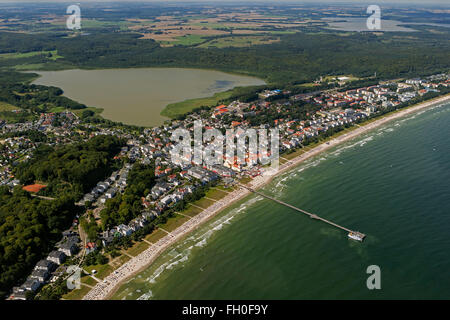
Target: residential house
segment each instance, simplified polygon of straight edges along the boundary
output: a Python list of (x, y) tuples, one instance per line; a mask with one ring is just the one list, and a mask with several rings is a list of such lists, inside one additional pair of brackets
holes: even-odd
[(65, 261), (66, 257), (66, 255), (61, 251), (55, 251), (57, 250), (50, 252), (49, 257), (48, 255), (47, 260), (51, 261), (59, 265), (63, 263)]
[(41, 283), (43, 283), (48, 279), (49, 275), (48, 271), (46, 270), (34, 270), (31, 275), (30, 278), (32, 279), (36, 279)]
[(56, 266), (54, 262), (53, 262), (49, 260), (43, 259), (36, 264), (35, 269), (36, 270), (44, 270), (50, 272), (54, 270)]

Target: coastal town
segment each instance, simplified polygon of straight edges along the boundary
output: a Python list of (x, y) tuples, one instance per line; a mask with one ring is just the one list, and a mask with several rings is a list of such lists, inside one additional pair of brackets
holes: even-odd
[[(169, 120), (159, 127), (137, 129), (133, 127), (104, 125), (91, 122), (71, 111), (42, 113), (36, 120), (14, 123), (2, 120), (0, 124), (1, 143), (0, 148), (0, 185), (13, 190), (19, 188), (42, 200), (54, 201), (56, 196), (49, 191), (45, 180), (25, 185), (14, 174), (16, 167), (30, 160), (43, 144), (56, 148), (61, 145), (83, 143), (99, 136), (114, 136), (124, 141), (118, 153), (113, 156), (114, 167), (87, 192), (79, 196), (75, 204), (80, 210), (72, 219), (70, 227), (62, 232), (59, 240), (51, 250), (43, 255), (24, 282), (14, 287), (9, 298), (22, 300), (38, 298), (45, 289), (66, 285), (63, 281), (71, 275), (67, 267), (74, 265), (79, 267), (84, 277), (92, 280), (81, 284), (89, 290), (84, 299), (103, 298), (116, 287), (119, 282), (154, 259), (170, 243), (181, 237), (234, 201), (232, 192), (238, 190), (243, 196), (250, 192), (238, 188), (239, 183), (249, 183), (254, 189), (263, 184), (262, 176), (267, 167), (260, 164), (252, 165), (249, 156), (244, 163), (240, 163), (234, 158), (226, 158), (222, 164), (212, 165), (189, 163), (178, 164), (171, 161), (171, 151), (174, 146), (171, 136), (174, 129), (183, 128), (193, 133), (195, 121), (201, 120), (205, 129), (214, 128), (220, 131), (254, 128), (260, 129), (277, 128), (279, 132), (279, 152), (283, 161), (281, 170), (287, 169), (290, 161), (286, 157), (310, 145), (314, 146), (339, 132), (362, 126), (364, 122), (388, 113), (450, 92), (450, 73), (443, 73), (427, 77), (383, 82), (365, 87), (350, 88), (351, 82), (347, 82), (347, 77), (335, 77), (340, 84), (337, 88), (303, 93), (298, 93), (276, 88), (262, 90), (253, 101), (233, 101), (188, 114), (181, 120)], [(191, 203), (205, 197), (205, 193), (212, 190), (222, 190), (222, 197), (215, 199), (211, 205), (199, 208), (195, 215), (187, 215), (184, 223), (153, 242), (146, 240), (145, 236), (159, 229), (164, 230), (166, 221), (175, 215), (183, 215), (183, 211)], [(123, 206), (122, 202), (135, 186), (139, 170), (143, 170), (152, 169), (151, 183), (145, 186), (133, 214), (116, 217), (110, 212)], [(145, 250), (112, 267), (111, 262), (119, 259), (130, 242), (148, 242)], [(109, 265), (110, 269), (100, 277), (90, 266)], [(93, 232), (84, 229), (92, 227)], [(19, 109), (14, 112), (25, 112)]]

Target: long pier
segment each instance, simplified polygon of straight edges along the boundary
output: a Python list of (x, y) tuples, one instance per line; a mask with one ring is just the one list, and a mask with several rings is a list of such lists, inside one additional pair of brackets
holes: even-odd
[(241, 184), (238, 185), (252, 192), (265, 198), (273, 201), (290, 208), (294, 210), (302, 213), (308, 216), (313, 219), (319, 220), (335, 227), (348, 232), (348, 233), (352, 233), (358, 236), (363, 240), (364, 239), (366, 235), (362, 233), (357, 231), (353, 231), (347, 228), (332, 222), (317, 215), (306, 211), (277, 199), (262, 193), (253, 189), (248, 186)]

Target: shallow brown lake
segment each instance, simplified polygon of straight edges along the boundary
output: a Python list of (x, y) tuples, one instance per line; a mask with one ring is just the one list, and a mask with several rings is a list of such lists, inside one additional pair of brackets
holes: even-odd
[(37, 71), (41, 76), (32, 83), (59, 87), (64, 90), (64, 95), (89, 106), (103, 108), (102, 116), (108, 119), (125, 123), (146, 126), (153, 126), (162, 124), (167, 119), (159, 114), (168, 104), (194, 98), (198, 98), (211, 96), (215, 93), (224, 91), (239, 86), (248, 86), (265, 84), (263, 80), (251, 77), (229, 74), (217, 71), (179, 68), (139, 68), (137, 69), (71, 70), (43, 72)]

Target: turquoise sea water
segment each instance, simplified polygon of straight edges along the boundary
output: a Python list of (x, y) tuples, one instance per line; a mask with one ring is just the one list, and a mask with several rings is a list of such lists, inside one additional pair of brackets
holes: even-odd
[[(153, 265), (122, 286), (115, 295), (114, 299), (394, 299), (450, 299), (450, 105), (447, 104), (392, 122), (318, 156), (276, 179), (261, 191), (347, 227), (364, 233), (368, 236), (363, 243), (348, 240), (347, 233), (257, 196), (252, 196), (225, 211), (162, 255)], [(368, 290), (366, 286), (366, 267), (377, 264), (381, 270), (381, 290)]]

